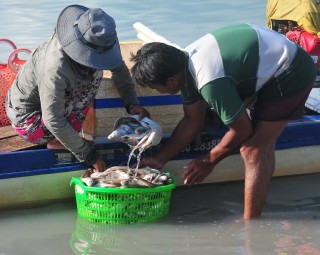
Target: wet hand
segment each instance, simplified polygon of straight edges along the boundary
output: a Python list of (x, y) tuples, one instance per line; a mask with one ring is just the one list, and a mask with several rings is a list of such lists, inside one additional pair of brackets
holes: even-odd
[(193, 160), (183, 168), (185, 171), (183, 175), (184, 183), (189, 185), (201, 183), (213, 170), (215, 166), (214, 164), (210, 162), (209, 157), (209, 155), (204, 155)]

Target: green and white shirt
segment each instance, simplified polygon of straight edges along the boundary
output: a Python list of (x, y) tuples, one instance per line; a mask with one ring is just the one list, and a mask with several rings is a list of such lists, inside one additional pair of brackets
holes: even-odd
[[(282, 35), (265, 27), (243, 24), (226, 27), (207, 34), (190, 45), (185, 49), (189, 56), (188, 67), (195, 83), (195, 87), (212, 109), (216, 111), (225, 124), (230, 124), (239, 116), (246, 106), (246, 100), (255, 95), (269, 80), (282, 74), (292, 63), (297, 51), (297, 46)], [(194, 101), (195, 95), (190, 93), (190, 88), (186, 90), (181, 90), (185, 104)]]

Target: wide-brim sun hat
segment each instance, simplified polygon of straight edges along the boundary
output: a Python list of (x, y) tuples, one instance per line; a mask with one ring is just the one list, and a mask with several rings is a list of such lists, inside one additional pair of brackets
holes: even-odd
[(99, 8), (94, 8), (90, 9), (84, 6), (78, 5), (70, 5), (63, 10), (58, 18), (56, 29), (59, 41), (63, 49), (68, 56), (76, 62), (85, 66), (100, 70), (112, 70), (122, 65), (122, 59), (119, 42), (117, 37), (115, 20)]

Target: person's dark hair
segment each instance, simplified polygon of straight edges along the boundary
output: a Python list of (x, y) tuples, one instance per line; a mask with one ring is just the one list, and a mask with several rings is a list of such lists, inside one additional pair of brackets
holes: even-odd
[(184, 53), (180, 50), (172, 46), (163, 43), (155, 42), (146, 44), (139, 49), (136, 54), (131, 56), (131, 61), (135, 63), (131, 69), (132, 76), (135, 81), (140, 85), (145, 87), (151, 84), (164, 84), (168, 78), (179, 73), (184, 72), (185, 68), (185, 57)]

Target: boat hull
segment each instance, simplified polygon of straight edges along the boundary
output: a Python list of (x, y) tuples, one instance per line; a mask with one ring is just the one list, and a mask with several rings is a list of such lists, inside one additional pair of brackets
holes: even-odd
[[(74, 197), (74, 189), (70, 184), (71, 178), (80, 176), (88, 166), (77, 161), (70, 152), (63, 150), (38, 149), (7, 153), (0, 153), (0, 194), (2, 198), (0, 202), (0, 208), (5, 208), (35, 205), (68, 199)], [(320, 116), (307, 116), (302, 120), (290, 122), (277, 141), (276, 150), (276, 168), (274, 176), (285, 176), (307, 174), (320, 172)], [(162, 171), (171, 172), (176, 178), (177, 186), (183, 186), (183, 167), (194, 158), (208, 151), (220, 141), (227, 129), (223, 126), (213, 131), (203, 131), (192, 144), (175, 158), (166, 164)], [(204, 184), (218, 183), (244, 180), (244, 165), (239, 153), (235, 153), (219, 163), (211, 174), (204, 180)], [(96, 146), (105, 160), (108, 166), (123, 165), (127, 164), (129, 149), (127, 145), (108, 141), (105, 137), (96, 138)], [(153, 154), (158, 148), (153, 148), (145, 153)], [(165, 134), (162, 143), (169, 139), (170, 134)]]
[[(276, 168), (274, 173), (274, 177), (285, 176), (308, 174), (320, 172), (320, 159), (319, 161), (320, 146), (309, 146), (305, 147), (294, 148), (276, 151)], [(230, 156), (219, 163), (214, 170), (201, 184), (221, 183), (223, 182), (240, 181), (244, 179), (244, 164), (240, 155), (236, 154)], [(182, 176), (183, 170), (183, 166), (187, 164), (192, 159), (188, 159), (184, 160), (175, 160), (171, 161), (165, 166), (165, 170), (177, 177), (177, 186), (181, 186), (184, 185)]]
[(0, 186), (1, 184), (0, 193), (2, 197), (0, 204), (0, 209), (21, 207), (36, 206), (56, 202), (73, 198), (74, 196), (74, 188), (69, 185), (71, 178), (75, 176), (80, 176), (83, 171), (82, 170), (68, 172), (52, 173), (37, 175), (32, 175), (28, 176), (5, 179), (0, 179)]

